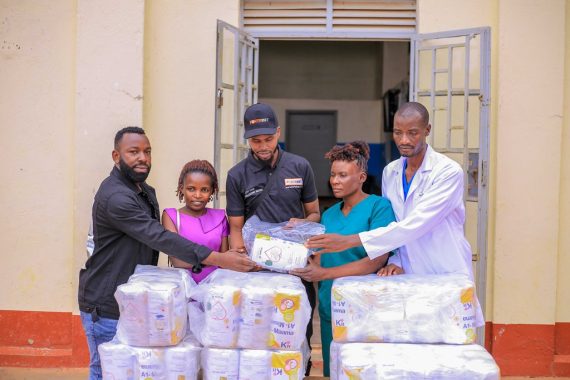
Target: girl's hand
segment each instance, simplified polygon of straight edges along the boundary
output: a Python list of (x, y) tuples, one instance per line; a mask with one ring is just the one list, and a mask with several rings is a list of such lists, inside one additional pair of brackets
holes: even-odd
[(384, 267), (380, 269), (377, 273), (378, 276), (386, 276), (399, 275), (404, 273), (403, 269), (400, 267), (394, 264), (389, 264)]
[(317, 261), (314, 257), (308, 257), (309, 264), (304, 268), (296, 269), (289, 272), (290, 274), (295, 275), (309, 282), (320, 281), (324, 280), (328, 278), (328, 268), (323, 268)]

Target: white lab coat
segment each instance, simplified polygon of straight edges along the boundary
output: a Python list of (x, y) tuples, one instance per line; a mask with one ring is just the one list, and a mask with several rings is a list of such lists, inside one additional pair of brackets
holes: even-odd
[[(387, 226), (360, 233), (360, 238), (369, 257), (373, 258), (398, 248), (399, 252), (390, 258), (388, 262), (401, 266), (406, 273), (429, 274), (460, 273), (466, 275), (473, 281), (471, 248), (464, 235), (465, 208), (463, 203), (464, 181), (464, 172), (458, 163), (428, 147), (423, 162), (414, 177), (405, 202), (403, 193), (402, 176), (404, 159), (400, 158), (387, 165), (384, 170), (382, 180), (383, 195), (391, 201), (397, 222), (393, 222)], [(479, 307), (478, 314), (478, 326), (485, 322)]]

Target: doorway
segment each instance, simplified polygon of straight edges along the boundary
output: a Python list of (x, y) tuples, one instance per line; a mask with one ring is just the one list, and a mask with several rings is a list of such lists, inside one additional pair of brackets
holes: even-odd
[(285, 123), (286, 127), (286, 133), (285, 144), (288, 150), (307, 159), (310, 163), (314, 173), (317, 191), (320, 197), (332, 197), (332, 192), (328, 185), (329, 169), (329, 164), (324, 155), (336, 144), (337, 126), (337, 115), (336, 111), (295, 111), (287, 110)]
[[(487, 248), (487, 216), (488, 202), (490, 29), (486, 27), (420, 35), (416, 34), (392, 35), (383, 32), (363, 34), (360, 39), (357, 32), (346, 33), (326, 32), (327, 40), (319, 41), (315, 33), (292, 35), (283, 31), (258, 34), (263, 38), (286, 38), (282, 41), (262, 40), (264, 52), (274, 46), (275, 54), (262, 54), (263, 66), (277, 72), (274, 76), (265, 75), (259, 61), (260, 40), (246, 31), (218, 20), (217, 67), (216, 72), (215, 165), (222, 179), (218, 208), (225, 205), (225, 184), (223, 180), (228, 169), (242, 159), (248, 150), (247, 143), (243, 138), (243, 124), (240, 120), (246, 107), (261, 100), (272, 105), (281, 121), (285, 120), (286, 110), (337, 110), (337, 144), (357, 139), (369, 142), (370, 133), (377, 137), (379, 142), (376, 157), (372, 143), (368, 170), (370, 178), (377, 172), (377, 184), (384, 164), (398, 156), (391, 143), (390, 124), (391, 110), (381, 107), (378, 93), (383, 94), (384, 104), (397, 104), (395, 97), (406, 100), (406, 80), (410, 80), (409, 98), (424, 104), (429, 111), (432, 127), (429, 142), (434, 149), (457, 161), (464, 168), (464, 196), (467, 211), (465, 229), (466, 235), (473, 249), (473, 265), (479, 299), (485, 311)], [(391, 54), (384, 54), (384, 50), (397, 47), (397, 43), (409, 45), (411, 40), (410, 53), (405, 49), (408, 64), (402, 64)], [(404, 79), (386, 93), (378, 90), (389, 81), (399, 80), (389, 68), (407, 70)], [(303, 50), (310, 53), (321, 50), (312, 60), (301, 61)], [(376, 113), (385, 115), (383, 129), (381, 115), (370, 125), (366, 117)], [(307, 90), (301, 98), (288, 98), (287, 91), (298, 94), (301, 89)], [(305, 79), (300, 81), (286, 75), (290, 71)], [(483, 343), (484, 332), (482, 327), (478, 332), (478, 342)], [(365, 48), (366, 44), (382, 44), (382, 48)], [(294, 54), (297, 44), (308, 44)], [(331, 66), (337, 66), (336, 75), (331, 75)], [(370, 50), (383, 53), (371, 56)], [(359, 91), (354, 91), (355, 85), (361, 84)], [(320, 205), (327, 207), (323, 198)], [(296, 37), (306, 40), (290, 40)], [(279, 142), (286, 147), (287, 141)], [(377, 162), (380, 168), (372, 167)], [(332, 36), (340, 40), (331, 41)], [(370, 102), (377, 104), (370, 108)]]
[[(372, 150), (368, 169), (369, 177), (364, 190), (370, 193), (380, 194), (381, 174), (385, 165), (398, 155), (392, 144), (392, 136), (385, 117), (385, 107), (397, 107), (397, 102), (383, 102), (388, 93), (400, 93), (402, 99), (407, 99), (407, 94), (410, 62), (409, 41), (297, 41), (261, 40), (259, 62), (259, 101), (270, 104), (275, 110), (283, 130), (281, 144), (288, 151), (305, 157), (310, 163), (314, 171), (322, 211), (338, 201), (332, 197), (328, 184), (329, 164), (323, 155), (335, 145), (360, 140), (367, 142)], [(321, 127), (318, 131), (318, 138), (307, 139), (301, 144), (292, 140), (299, 132), (290, 133), (290, 129), (296, 127), (300, 117), (316, 117), (324, 112), (336, 115), (336, 128)], [(316, 129), (305, 131), (305, 135), (315, 135)]]

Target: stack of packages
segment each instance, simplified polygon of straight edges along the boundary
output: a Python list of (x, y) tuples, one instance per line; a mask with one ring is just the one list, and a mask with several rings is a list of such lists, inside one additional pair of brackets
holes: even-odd
[[(184, 380), (197, 379), (201, 369), (204, 380), (294, 380), (303, 378), (309, 353), (305, 336), (311, 310), (304, 286), (298, 277), (276, 273), (241, 273), (220, 269), (216, 270), (197, 286), (186, 270), (139, 265), (127, 283), (119, 286), (114, 294), (121, 311), (116, 336), (112, 341), (98, 346), (104, 379)], [(323, 225), (307, 222), (299, 223), (293, 228), (285, 227), (286, 223), (278, 224), (265, 223), (253, 216), (244, 227), (244, 238), (252, 259), (267, 269), (284, 272), (306, 266), (310, 252), (301, 244), (309, 236), (324, 232)]]
[(127, 283), (119, 286), (114, 294), (119, 305), (120, 313), (116, 336), (112, 341), (99, 345), (99, 351), (104, 379), (139, 379), (166, 380), (197, 379), (200, 366), (200, 356), (201, 346), (191, 335), (187, 336), (187, 307), (191, 290), (196, 285), (186, 270), (139, 265)]
[(219, 269), (191, 291), (191, 297), (194, 301), (189, 304), (190, 325), (192, 332), (204, 347), (202, 351), (202, 366), (204, 380), (221, 379), (250, 379), (261, 380), (284, 379), (289, 380), (302, 379), (304, 375), (305, 360), (309, 360), (305, 339), (306, 329), (310, 316), (310, 306), (304, 287), (299, 279), (290, 275), (271, 273), (240, 273)]
[(334, 281), (331, 296), (333, 339), (331, 346), (331, 379), (360, 379), (364, 380), (412, 378), (417, 379), (500, 379), (499, 370), (493, 359), (484, 348), (475, 344), (476, 299), (474, 295), (474, 283), (464, 276), (458, 275), (406, 275), (383, 277), (373, 275), (341, 278)]

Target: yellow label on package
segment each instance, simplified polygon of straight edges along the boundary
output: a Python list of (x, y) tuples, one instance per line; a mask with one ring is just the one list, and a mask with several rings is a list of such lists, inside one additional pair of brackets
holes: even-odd
[(302, 356), (300, 352), (289, 352), (281, 351), (279, 352), (273, 352), (271, 360), (271, 379), (280, 380), (297, 380), (302, 379), (304, 374), (300, 371), (302, 364)]
[(285, 272), (294, 269), (303, 268), (307, 265), (307, 260), (310, 255), (309, 250), (302, 244), (271, 237), (263, 234), (257, 234), (253, 244), (251, 255), (252, 260), (265, 268)]

